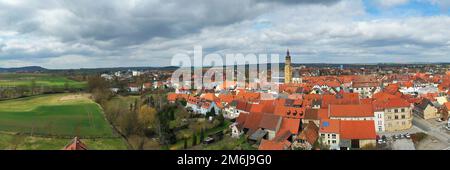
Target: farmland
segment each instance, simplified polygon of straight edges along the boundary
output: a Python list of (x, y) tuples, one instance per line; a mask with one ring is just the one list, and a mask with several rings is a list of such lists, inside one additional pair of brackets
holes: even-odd
[(67, 78), (62, 76), (46, 74), (33, 74), (29, 73), (25, 74), (9, 73), (0, 73), (0, 87), (14, 87), (23, 86), (50, 87), (54, 87), (61, 88), (66, 86), (69, 88), (82, 88), (86, 86), (86, 83), (73, 80)]
[(125, 149), (126, 147), (120, 138), (115, 135), (108, 123), (105, 119), (101, 107), (89, 99), (89, 94), (55, 94), (51, 95), (43, 95), (18, 99), (10, 100), (0, 101), (0, 131), (3, 136), (3, 140), (0, 140), (0, 147), (9, 148), (18, 141), (20, 141), (15, 148), (21, 149), (59, 149), (64, 146), (60, 144), (69, 142), (71, 137), (76, 136), (83, 138), (87, 138), (86, 144), (93, 143), (99, 143), (103, 144), (97, 148), (101, 149)]

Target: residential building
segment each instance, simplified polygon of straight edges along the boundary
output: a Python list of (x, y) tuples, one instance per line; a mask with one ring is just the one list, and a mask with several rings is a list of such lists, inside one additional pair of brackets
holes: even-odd
[(440, 116), (440, 115), (437, 108), (434, 105), (429, 99), (424, 98), (420, 103), (415, 106), (413, 112), (419, 116), (424, 119), (428, 119), (439, 118)]

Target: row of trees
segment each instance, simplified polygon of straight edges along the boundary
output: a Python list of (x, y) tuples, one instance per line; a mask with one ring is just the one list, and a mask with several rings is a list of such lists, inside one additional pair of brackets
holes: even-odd
[(25, 97), (36, 95), (45, 94), (55, 93), (72, 92), (78, 92), (84, 90), (80, 88), (71, 87), (69, 83), (65, 82), (63, 86), (54, 86), (38, 85), (34, 80), (32, 81), (31, 81), (30, 85), (6, 86), (2, 87), (0, 85), (0, 99), (7, 99)]

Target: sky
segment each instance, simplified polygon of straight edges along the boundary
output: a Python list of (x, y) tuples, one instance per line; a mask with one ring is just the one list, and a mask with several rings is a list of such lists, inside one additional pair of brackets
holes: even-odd
[(274, 53), (284, 56), (286, 49), (290, 49), (293, 63), (370, 63), (391, 62), (400, 63), (423, 62), (450, 62), (450, 0), (225, 0), (95, 0), (0, 0), (0, 67), (40, 66), (55, 69), (148, 66), (170, 66), (172, 57), (179, 53), (191, 54), (195, 46), (202, 46), (205, 54), (212, 53), (227, 54), (240, 53), (247, 54)]

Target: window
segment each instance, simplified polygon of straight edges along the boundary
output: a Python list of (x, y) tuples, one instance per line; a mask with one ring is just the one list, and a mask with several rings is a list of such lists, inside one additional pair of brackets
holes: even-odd
[(395, 115), (395, 119), (397, 120), (398, 119), (398, 115)]
[(332, 137), (332, 139), (336, 139), (336, 134), (333, 134)]
[(333, 140), (332, 143), (335, 144), (336, 144), (336, 140)]
[(401, 116), (403, 120), (404, 119), (406, 118), (406, 115), (403, 115)]
[(321, 134), (321, 137), (324, 138), (325, 138), (325, 134)]
[(402, 125), (405, 125), (406, 124), (405, 121), (402, 121)]
[(401, 108), (401, 112), (405, 112), (405, 111), (404, 107), (402, 110)]
[(394, 112), (397, 113), (398, 113), (398, 109), (395, 109)]
[(382, 126), (379, 126), (378, 129), (378, 131), (382, 131)]
[(388, 120), (389, 120), (393, 117), (390, 116), (388, 116)]

